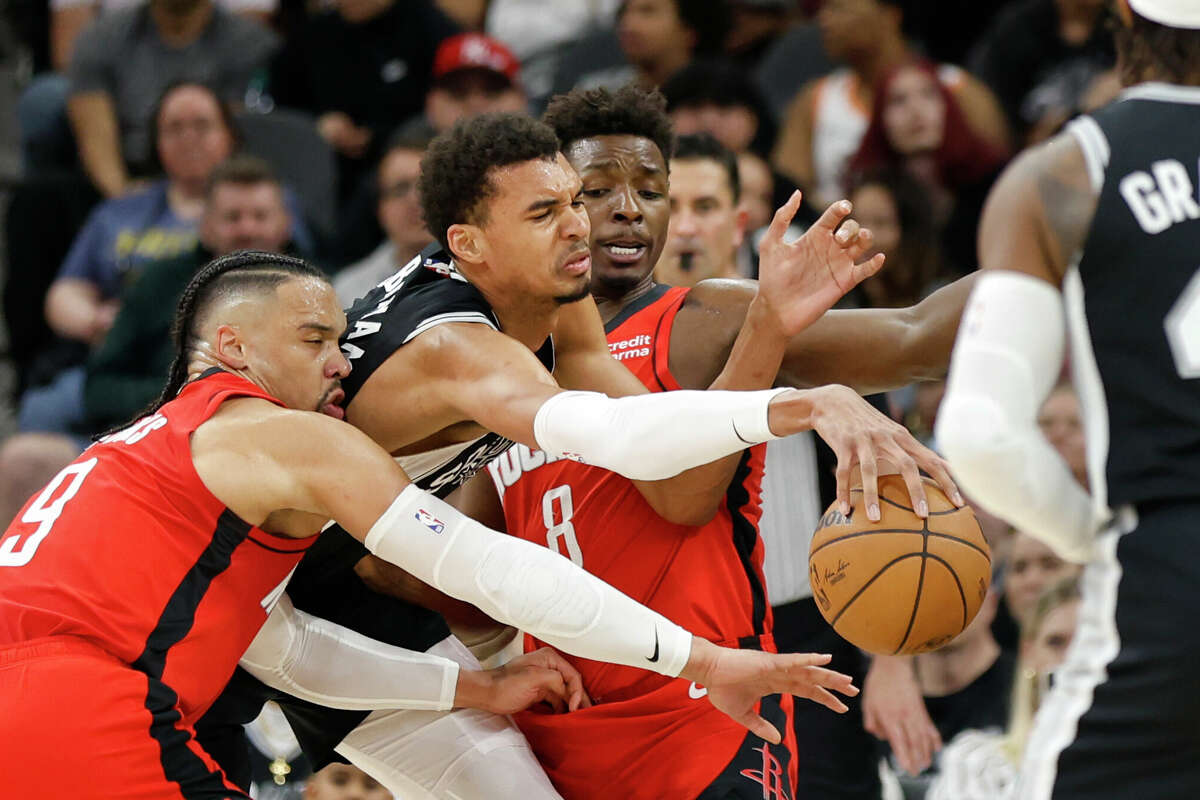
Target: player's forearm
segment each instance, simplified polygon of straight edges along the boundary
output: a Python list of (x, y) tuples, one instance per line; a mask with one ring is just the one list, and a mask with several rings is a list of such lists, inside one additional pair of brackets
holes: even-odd
[[(643, 496), (659, 515), (670, 522), (692, 526), (704, 524), (716, 514), (741, 460), (741, 450), (730, 455), (684, 471), (674, 477), (654, 482), (639, 481), (636, 485)], [(756, 297), (750, 305), (743, 325), (723, 370), (709, 387), (714, 390), (750, 390), (771, 388), (779, 369), (787, 339), (765, 303)]]
[(774, 390), (753, 392), (680, 391), (614, 399), (594, 393), (564, 392), (553, 395), (540, 406), (534, 421), (535, 441), (539, 448), (556, 456), (571, 458), (611, 470), (637, 480), (658, 480), (737, 452), (745, 447), (811, 429), (817, 390)]
[(1067, 559), (1086, 561), (1100, 514), (1086, 491), (1076, 482), (1061, 456), (1048, 444), (1037, 425), (1036, 414), (1057, 380), (1061, 368), (1064, 339), (1064, 318), (1059, 291), (1043, 281), (1029, 276), (996, 271), (982, 277), (973, 295), (955, 349), (947, 391), (937, 419), (936, 435), (961, 486), (979, 505), (1047, 543)]
[(637, 667), (674, 677), (686, 666), (693, 648), (691, 634), (544, 547), (484, 528), (434, 497), (411, 486), (400, 494), (363, 539), (368, 549), (385, 560), (396, 563), (439, 590), (476, 606), (493, 618), (531, 634), (562, 651), (586, 658)]
[(327, 707), (356, 710), (396, 709), (441, 710), (480, 702), (477, 676), (468, 676), (464, 684), (458, 664), (446, 658), (387, 645), (295, 609), (284, 594), (240, 662), (242, 667), (266, 684), (300, 698)]

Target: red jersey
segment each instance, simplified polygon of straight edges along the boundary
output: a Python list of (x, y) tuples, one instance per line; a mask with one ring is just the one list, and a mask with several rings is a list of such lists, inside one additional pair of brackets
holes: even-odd
[(285, 586), (285, 582), (314, 538), (292, 539), (267, 533), (240, 519), (209, 492), (193, 468), (189, 436), (230, 397), (259, 397), (279, 403), (249, 381), (225, 372), (214, 371), (189, 385), (154, 414), (90, 447), (27, 503), (0, 540), (0, 647), (48, 637), (68, 636), (86, 639), (122, 662), (172, 687), (186, 723), (193, 722), (215, 700)]
[[(557, 460), (518, 444), (488, 466), (502, 499), (509, 533), (550, 548), (697, 635), (727, 646), (751, 646), (773, 651), (770, 611), (761, 570), (763, 550), (758, 528), (765, 445), (746, 450), (715, 518), (699, 528), (672, 524), (659, 517), (630, 480), (612, 472), (565, 459)], [(608, 796), (619, 785), (623, 797), (695, 797), (723, 768), (745, 737), (746, 731), (703, 699), (702, 687), (635, 668), (565, 656), (579, 669), (595, 707), (563, 715), (523, 712), (515, 718), (559, 791), (568, 799)], [(672, 322), (687, 295), (687, 289), (661, 287), (624, 310), (608, 327), (609, 350), (653, 392), (680, 389), (668, 366)], [(527, 650), (542, 646), (527, 636)]]

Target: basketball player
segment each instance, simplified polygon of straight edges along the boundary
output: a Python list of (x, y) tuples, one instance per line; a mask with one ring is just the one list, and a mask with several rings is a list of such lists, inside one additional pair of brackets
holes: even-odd
[[(676, 503), (640, 492), (640, 486), (611, 473), (570, 463), (518, 446), (490, 466), (495, 488), (482, 476), (467, 488), (466, 507), (494, 525), (551, 548), (648, 603), (681, 614), (728, 643), (773, 649), (770, 612), (761, 575), (762, 548), (756, 532), (763, 457), (760, 447), (659, 484)], [(719, 373), (756, 295), (753, 282), (704, 281), (689, 291), (655, 284), (650, 275), (668, 236), (667, 156), (671, 151), (671, 127), (658, 96), (630, 87), (615, 92), (593, 91), (556, 98), (544, 119), (557, 130), (569, 161), (582, 178), (584, 203), (592, 223), (593, 293), (607, 322), (609, 348), (652, 390), (700, 388), (730, 377)], [(518, 720), (555, 785), (568, 798), (596, 797), (611, 791), (630, 797), (791, 796), (795, 752), (748, 736), (714, 717), (702, 704), (703, 689), (684, 682), (644, 680), (628, 671), (577, 660), (597, 706), (556, 719), (525, 713)], [(943, 371), (966, 290), (961, 286), (944, 291), (921, 307), (901, 312), (832, 312), (786, 343), (785, 380), (820, 380), (842, 368), (843, 376), (872, 389)], [(768, 295), (779, 254), (793, 247), (827, 247), (837, 223), (849, 210), (835, 205), (797, 246), (781, 241), (796, 199), (778, 214), (763, 249), (763, 279)], [(765, 712), (784, 725), (790, 697), (763, 702)], [(779, 368), (779, 350), (773, 368), (753, 377), (768, 387)], [(706, 258), (720, 264), (723, 254), (712, 251)], [(504, 495), (503, 513), (496, 505), (497, 489)]]
[[(190, 731), (278, 600), (298, 561), (330, 517), (386, 561), (399, 562), (421, 579), (512, 624), (527, 626), (572, 651), (684, 676), (710, 686), (711, 699), (773, 739), (778, 737), (752, 710), (760, 694), (795, 689), (837, 706), (824, 687), (852, 691), (848, 678), (814, 666), (822, 657), (774, 656), (719, 648), (692, 635), (544, 550), (489, 531), (413, 485), (391, 457), (357, 430), (336, 421), (348, 365), (337, 344), (346, 322), (328, 280), (302, 260), (245, 251), (213, 261), (192, 280), (179, 303), (179, 347), (168, 384), (147, 415), (91, 447), (28, 502), (0, 542), (0, 767), (7, 793), (42, 797), (50, 780), (57, 796), (80, 798), (244, 798), (193, 739)], [(561, 679), (545, 686), (562, 699), (568, 693)]]
[[(1111, 105), (1071, 123), (1063, 134), (1014, 161), (993, 189), (982, 218), (978, 247), (985, 273), (971, 297), (952, 361), (948, 391), (938, 418), (937, 434), (965, 488), (981, 505), (1075, 560), (1087, 559), (1078, 632), (1047, 701), (1039, 710), (1016, 795), (1024, 800), (1089, 798), (1179, 800), (1195, 797), (1200, 784), (1200, 632), (1195, 623), (1200, 575), (1196, 530), (1200, 515), (1200, 370), (1200, 218), (1196, 168), (1200, 160), (1200, 5), (1191, 0), (1118, 0), (1118, 56), (1125, 89)], [(1036, 412), (1057, 381), (1067, 338), (1086, 432), (1089, 494), (1038, 429)]]
[[(595, 306), (589, 297), (589, 220), (579, 198), (579, 179), (561, 154), (553, 130), (529, 118), (515, 115), (484, 115), (455, 129), (432, 143), (423, 162), (420, 188), (425, 220), (440, 240), (354, 305), (342, 346), (354, 369), (344, 382), (346, 419), (397, 457), (419, 487), (445, 496), (515, 441), (622, 472), (665, 503), (690, 508), (691, 499), (659, 487), (661, 479), (732, 453), (767, 436), (815, 428), (845, 454), (847, 466), (862, 460), (868, 492), (874, 492), (875, 452), (906, 468), (918, 503), (923, 497), (917, 466), (950, 482), (939, 459), (844, 387), (824, 387), (785, 394), (700, 392), (655, 397), (611, 356)], [(509, 796), (544, 797), (545, 778), (531, 756), (529, 784), (520, 784), (521, 770), (497, 770), (492, 753), (500, 736), (511, 749), (525, 746), (518, 732), (492, 716), (465, 711), (446, 714), (332, 709), (268, 688), (243, 669), (205, 721), (202, 742), (239, 774), (236, 726), (256, 717), (264, 699), (279, 701), (309, 759), (319, 767), (337, 751), (400, 794), (448, 797), (447, 780), (465, 775), (458, 796), (495, 795), (500, 772), (512, 782)], [(335, 528), (325, 532), (288, 587), (296, 608), (390, 644), (421, 652), (444, 643), (465, 666), (475, 666), (435, 611), (369, 592), (358, 578), (404, 598), (425, 599), (424, 590), (387, 570), (348, 535)], [(748, 323), (748, 337), (780, 327), (802, 328), (880, 263), (855, 264), (869, 240), (849, 221), (834, 246), (841, 258), (818, 261), (806, 249), (789, 258), (777, 298)], [(757, 375), (772, 349), (743, 345), (733, 372)], [(771, 432), (763, 423), (770, 403)]]

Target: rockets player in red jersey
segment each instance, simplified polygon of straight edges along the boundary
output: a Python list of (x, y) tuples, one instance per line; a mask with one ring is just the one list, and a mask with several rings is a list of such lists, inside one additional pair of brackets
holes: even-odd
[[(551, 548), (655, 608), (684, 619), (730, 646), (773, 648), (770, 611), (761, 572), (762, 546), (757, 534), (763, 450), (759, 446), (664, 482), (658, 495), (645, 495), (636, 484), (604, 471), (564, 461), (518, 446), (489, 466), (492, 481), (477, 479), (463, 494), (463, 506), (492, 525)], [(575, 93), (553, 102), (545, 118), (558, 132), (569, 160), (584, 181), (583, 198), (592, 221), (593, 293), (605, 319), (611, 350), (652, 392), (711, 386), (744, 320), (754, 315), (755, 288), (750, 282), (708, 281), (689, 291), (654, 284), (650, 274), (666, 239), (669, 124), (654, 96), (629, 88), (616, 92)], [(559, 791), (569, 800), (606, 796), (618, 788), (622, 797), (792, 797), (794, 753), (726, 724), (700, 701), (704, 687), (574, 658), (595, 706), (556, 719), (536, 713), (520, 713), (517, 721)], [(967, 287), (955, 286), (915, 312), (828, 314), (786, 342), (781, 377), (801, 383), (841, 380), (862, 389), (891, 385), (944, 371)], [(777, 299), (782, 276), (771, 267), (799, 247), (827, 247), (827, 258), (845, 257), (833, 236), (850, 208), (835, 204), (799, 244), (784, 244), (783, 232), (798, 204), (796, 197), (777, 216), (763, 243), (763, 282), (755, 303)], [(782, 727), (792, 698), (764, 698), (761, 713)], [(774, 383), (775, 370), (757, 376), (761, 387)], [(497, 490), (503, 495), (503, 512), (496, 505)]]
[[(56, 795), (75, 798), (244, 798), (193, 739), (192, 724), (222, 688), (240, 656), (281, 599), (288, 576), (315, 536), (331, 517), (380, 557), (514, 625), (527, 625), (562, 649), (719, 685), (729, 712), (756, 724), (752, 709), (759, 696), (774, 691), (852, 691), (848, 678), (813, 666), (820, 657), (770, 657), (713, 647), (544, 550), (489, 531), (414, 486), (388, 454), (341, 419), (339, 383), (349, 371), (337, 343), (346, 323), (328, 280), (302, 260), (245, 251), (217, 259), (195, 276), (179, 303), (177, 356), (163, 394), (145, 416), (88, 449), (27, 503), (0, 541), (0, 766), (7, 793), (30, 797), (44, 795), (49, 780)], [(579, 702), (568, 671), (542, 682), (549, 694)]]

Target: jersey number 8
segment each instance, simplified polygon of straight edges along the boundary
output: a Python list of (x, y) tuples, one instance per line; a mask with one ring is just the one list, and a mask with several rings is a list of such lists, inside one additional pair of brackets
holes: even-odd
[(573, 506), (570, 485), (562, 485), (549, 490), (544, 494), (542, 502), (543, 519), (547, 532), (546, 541), (547, 547), (559, 554), (563, 554), (562, 546), (566, 548), (566, 554), (576, 566), (583, 567), (583, 560), (572, 522)]

